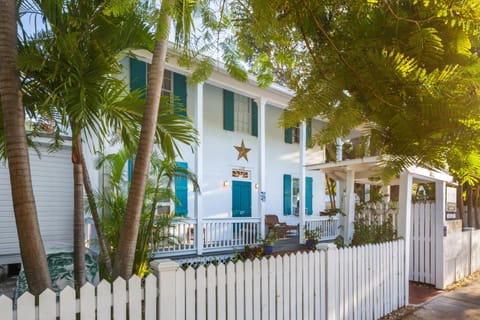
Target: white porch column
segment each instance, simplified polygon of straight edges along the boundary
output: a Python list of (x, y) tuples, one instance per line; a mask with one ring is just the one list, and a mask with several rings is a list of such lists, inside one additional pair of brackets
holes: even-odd
[(354, 183), (355, 173), (352, 169), (347, 169), (346, 176), (346, 191), (344, 207), (346, 216), (344, 218), (343, 230), (343, 234), (344, 240), (346, 244), (350, 244), (353, 236), (354, 230), (354, 224), (353, 224), (355, 216), (355, 202)]
[(412, 207), (411, 194), (413, 179), (411, 174), (407, 172), (400, 173), (399, 207), (398, 228), (397, 226), (398, 235), (404, 239), (405, 249), (404, 263), (405, 277), (405, 305), (407, 305), (409, 300), (409, 289), (410, 251), (411, 227), (411, 217)]
[(195, 154), (195, 171), (197, 176), (197, 180), (200, 187), (200, 192), (195, 193), (195, 210), (197, 222), (196, 238), (197, 252), (201, 256), (203, 249), (203, 225), (202, 221), (203, 213), (203, 197), (201, 192), (203, 192), (203, 165), (204, 157), (203, 153), (204, 149), (203, 144), (204, 139), (203, 116), (203, 83), (197, 83), (195, 89), (196, 93), (195, 102), (195, 126), (198, 132), (199, 142)]
[(260, 217), (260, 229), (262, 240), (265, 236), (265, 205), (266, 199), (262, 201), (262, 194), (266, 197), (266, 127), (266, 100), (263, 96), (259, 99), (257, 99), (259, 110), (259, 129), (258, 133), (260, 146), (259, 173), (259, 185), (258, 206), (258, 210)]
[[(342, 182), (338, 180), (336, 180), (336, 188), (337, 192), (336, 195), (336, 199), (337, 209), (342, 208), (343, 204), (342, 205), (343, 197), (343, 192), (344, 186)], [(343, 140), (340, 138), (336, 138), (336, 162), (344, 161), (343, 160)]]
[(444, 265), (444, 233), (444, 229), (446, 225), (446, 183), (443, 181), (436, 181), (435, 186), (435, 200), (436, 215), (435, 222), (435, 234), (436, 250), (435, 254), (436, 258), (435, 272), (436, 276), (435, 283), (436, 288), (440, 288), (441, 289), (445, 288)]
[(305, 221), (305, 211), (306, 207), (305, 203), (305, 199), (306, 191), (305, 193), (306, 179), (306, 171), (305, 167), (306, 163), (306, 125), (305, 121), (300, 124), (300, 169), (301, 173), (299, 191), (300, 196), (299, 207), (299, 242), (303, 244), (305, 241), (304, 231)]

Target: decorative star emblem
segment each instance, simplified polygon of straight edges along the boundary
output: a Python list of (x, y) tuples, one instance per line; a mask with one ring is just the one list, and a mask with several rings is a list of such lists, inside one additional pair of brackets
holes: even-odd
[(248, 161), (248, 158), (247, 153), (252, 149), (250, 148), (246, 148), (243, 140), (243, 138), (240, 146), (234, 146), (234, 148), (238, 151), (238, 155), (237, 160), (240, 160), (241, 158), (245, 158), (246, 161)]

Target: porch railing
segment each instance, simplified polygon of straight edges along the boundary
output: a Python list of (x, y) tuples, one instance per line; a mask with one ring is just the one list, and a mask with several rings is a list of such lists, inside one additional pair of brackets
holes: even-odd
[(199, 226), (196, 219), (174, 219), (170, 226), (157, 231), (158, 238), (163, 239), (160, 241), (152, 242), (153, 256), (157, 257), (178, 255), (193, 254), (203, 252), (209, 252), (222, 251), (257, 244), (260, 236), (260, 218), (227, 218), (223, 219), (213, 218), (203, 218)]
[(174, 219), (170, 226), (159, 229), (154, 232), (161, 241), (152, 241), (152, 248), (155, 256), (160, 256), (182, 254), (195, 253), (197, 249), (196, 235), (197, 233), (197, 223), (196, 219)]
[(340, 221), (338, 216), (327, 217), (320, 216), (316, 217), (308, 217), (305, 222), (306, 229), (310, 230), (314, 230), (318, 228), (322, 231), (322, 235), (321, 240), (331, 240), (336, 238), (340, 233), (339, 226), (340, 228)]
[(257, 244), (260, 234), (260, 218), (230, 218), (222, 219), (206, 218), (202, 220), (203, 228), (203, 252), (217, 251), (239, 247), (243, 247), (247, 245), (252, 245)]

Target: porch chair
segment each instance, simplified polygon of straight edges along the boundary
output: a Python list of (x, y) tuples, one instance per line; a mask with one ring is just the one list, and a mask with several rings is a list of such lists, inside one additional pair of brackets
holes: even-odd
[(279, 222), (278, 216), (273, 214), (266, 214), (265, 217), (266, 232), (268, 233), (270, 230), (276, 227), (278, 232), (278, 236), (281, 238), (286, 238), (286, 235), (288, 231), (294, 230), (298, 232), (298, 225), (288, 225), (284, 222)]

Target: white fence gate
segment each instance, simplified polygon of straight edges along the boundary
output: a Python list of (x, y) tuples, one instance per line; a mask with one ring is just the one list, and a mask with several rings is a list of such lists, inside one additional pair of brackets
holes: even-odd
[(103, 280), (96, 288), (86, 283), (77, 296), (72, 288), (67, 287), (58, 296), (50, 289), (40, 295), (37, 304), (35, 297), (27, 292), (18, 299), (15, 310), (11, 299), (0, 295), (0, 320), (69, 319), (93, 320), (130, 319), (164, 320), (251, 319), (319, 319), (332, 320), (351, 319), (377, 319), (406, 304), (406, 280), (404, 258), (405, 241), (400, 240), (387, 243), (340, 249), (331, 244), (324, 245), (325, 250), (266, 258), (259, 260), (204, 266), (194, 269), (190, 267), (183, 271), (176, 262), (167, 259), (151, 262), (157, 277), (150, 275), (143, 281), (134, 275), (128, 282), (119, 278), (111, 284)]
[(436, 224), (436, 218), (435, 201), (428, 201), (426, 202), (420, 202), (412, 203), (411, 228), (410, 253), (409, 280), (429, 284), (435, 284), (436, 276), (435, 270), (436, 268), (436, 246), (435, 238), (436, 232), (435, 228)]

